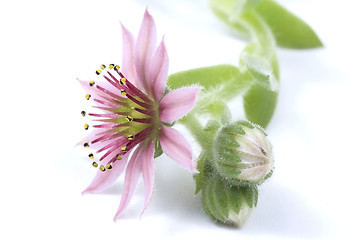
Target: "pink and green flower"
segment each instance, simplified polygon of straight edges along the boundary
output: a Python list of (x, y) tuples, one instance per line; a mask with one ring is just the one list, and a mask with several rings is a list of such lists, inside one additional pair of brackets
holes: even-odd
[(163, 39), (156, 47), (156, 27), (152, 17), (146, 9), (144, 16), (136, 41), (130, 32), (123, 26), (123, 54), (121, 72), (119, 66), (112, 64), (108, 66), (103, 65), (95, 73), (105, 78), (100, 81), (79, 81), (86, 91), (86, 99), (94, 101), (94, 113), (82, 112), (82, 115), (89, 115), (97, 123), (91, 126), (85, 124), (85, 129), (93, 128), (92, 132), (80, 143), (96, 152), (88, 153), (91, 159), (99, 154), (99, 161), (94, 161), (92, 166), (100, 168), (91, 183), (82, 193), (95, 193), (100, 192), (109, 187), (122, 173), (125, 168), (125, 177), (121, 202), (114, 218), (116, 220), (128, 205), (131, 199), (140, 175), (142, 175), (145, 186), (145, 202), (143, 212), (148, 205), (151, 198), (154, 179), (154, 154), (156, 146), (159, 142), (164, 153), (190, 171), (195, 171), (191, 148), (186, 139), (176, 130), (169, 126), (188, 113), (196, 102), (199, 91), (198, 87), (192, 87), (177, 89), (166, 93), (165, 89), (168, 72), (168, 56)]

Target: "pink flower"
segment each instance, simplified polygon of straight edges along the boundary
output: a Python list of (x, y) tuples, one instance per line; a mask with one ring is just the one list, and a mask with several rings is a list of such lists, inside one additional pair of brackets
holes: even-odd
[[(123, 25), (123, 59), (122, 72), (118, 71), (120, 67), (110, 64), (108, 68), (104, 65), (95, 74), (103, 76), (105, 80), (99, 82), (79, 80), (87, 92), (86, 98), (94, 101), (96, 109), (100, 109), (103, 113), (92, 113), (86, 114), (83, 110), (82, 115), (89, 115), (101, 123), (91, 126), (95, 129), (81, 142), (84, 146), (96, 150), (94, 154), (90, 152), (89, 157), (93, 159), (96, 153), (101, 155), (99, 162), (94, 161), (92, 166), (100, 168), (91, 183), (82, 193), (95, 193), (100, 192), (110, 186), (121, 174), (126, 167), (125, 178), (120, 205), (113, 220), (116, 220), (130, 202), (138, 180), (142, 173), (146, 193), (143, 213), (149, 203), (152, 193), (154, 177), (154, 159), (155, 145), (158, 140), (164, 153), (190, 171), (195, 171), (190, 145), (183, 136), (169, 125), (189, 112), (195, 104), (199, 89), (190, 87), (171, 91), (165, 94), (168, 66), (168, 56), (163, 40), (156, 48), (156, 27), (152, 17), (146, 9), (137, 40), (136, 41), (127, 29)], [(87, 123), (85, 129), (90, 128)]]

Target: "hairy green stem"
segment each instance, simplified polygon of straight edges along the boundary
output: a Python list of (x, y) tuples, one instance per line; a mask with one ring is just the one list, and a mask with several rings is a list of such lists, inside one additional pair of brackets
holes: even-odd
[(203, 130), (203, 125), (199, 122), (194, 113), (189, 113), (188, 115), (184, 117), (180, 120), (178, 121), (188, 128), (191, 133), (195, 138), (202, 148), (203, 149), (211, 149), (213, 142), (213, 138), (212, 134)]

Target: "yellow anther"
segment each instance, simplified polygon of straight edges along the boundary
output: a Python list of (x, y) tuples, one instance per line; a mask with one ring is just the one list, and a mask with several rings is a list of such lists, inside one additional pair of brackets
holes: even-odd
[(94, 159), (94, 155), (91, 153), (88, 155), (90, 159)]
[(84, 129), (87, 130), (89, 129), (89, 125), (87, 123), (84, 125)]
[(88, 100), (90, 99), (91, 95), (90, 94), (86, 94), (85, 98)]
[(111, 170), (112, 169), (112, 165), (111, 164), (107, 164), (106, 166), (106, 170), (107, 169)]
[(122, 155), (121, 154), (117, 154), (116, 157), (117, 160), (121, 160), (122, 159)]
[(120, 149), (124, 152), (127, 152), (127, 146), (125, 146)]
[(127, 92), (126, 91), (122, 89), (121, 91), (121, 95), (124, 96), (126, 96)]
[(89, 146), (89, 143), (87, 142), (86, 142), (82, 145), (86, 148), (90, 147)]
[(90, 86), (92, 87), (95, 83), (94, 79), (93, 81), (92, 79), (89, 83)]
[(110, 64), (109, 67), (109, 69), (113, 69), (115, 65), (114, 64)]
[(126, 80), (125, 78), (121, 78), (119, 81), (120, 84), (123, 85), (125, 84)]
[(126, 118), (129, 122), (133, 121), (133, 118), (131, 116), (127, 116)]
[(85, 111), (81, 111), (81, 114), (84, 118), (86, 114), (86, 112)]
[(119, 70), (120, 68), (119, 64), (118, 66), (117, 64), (115, 67), (116, 70)]
[(103, 71), (106, 67), (103, 63), (100, 68), (101, 68)]
[(134, 135), (129, 135), (128, 138), (128, 140), (133, 140), (134, 139)]
[(99, 70), (96, 70), (96, 74), (98, 75), (102, 72), (101, 69), (97, 69)]
[(106, 169), (102, 164), (100, 167), (100, 170), (104, 172)]
[(92, 164), (93, 167), (98, 167), (98, 163), (94, 161)]

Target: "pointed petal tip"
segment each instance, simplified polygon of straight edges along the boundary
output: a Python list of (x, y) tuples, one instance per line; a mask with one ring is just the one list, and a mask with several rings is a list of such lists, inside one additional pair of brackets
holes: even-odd
[(113, 218), (113, 221), (116, 223), (119, 219), (120, 214), (122, 213), (124, 209), (120, 210), (119, 208)]
[(89, 194), (95, 193), (97, 192), (93, 192), (95, 191), (88, 188), (90, 187), (87, 188), (81, 192), (82, 197), (83, 196)]
[(126, 30), (127, 30), (127, 29), (121, 21), (119, 19), (119, 24), (120, 24), (123, 31)]
[(114, 223), (116, 223), (118, 219), (119, 216), (118, 211), (113, 218)]
[(144, 208), (141, 212), (139, 216), (139, 220), (141, 220), (145, 211), (145, 209), (148, 207), (144, 207)]
[(198, 174), (199, 172), (193, 165), (192, 168), (191, 167), (190, 172), (194, 174)]
[(146, 19), (144, 18), (149, 18), (153, 19), (153, 16), (150, 14), (149, 9), (149, 5), (147, 5), (145, 10), (143, 18)]
[(149, 5), (146, 5), (145, 11), (145, 15), (146, 13), (150, 15), (149, 12)]
[(200, 173), (199, 172), (195, 167), (193, 163), (193, 159), (191, 159), (190, 163), (192, 163), (187, 166), (183, 165), (187, 170), (194, 174)]

